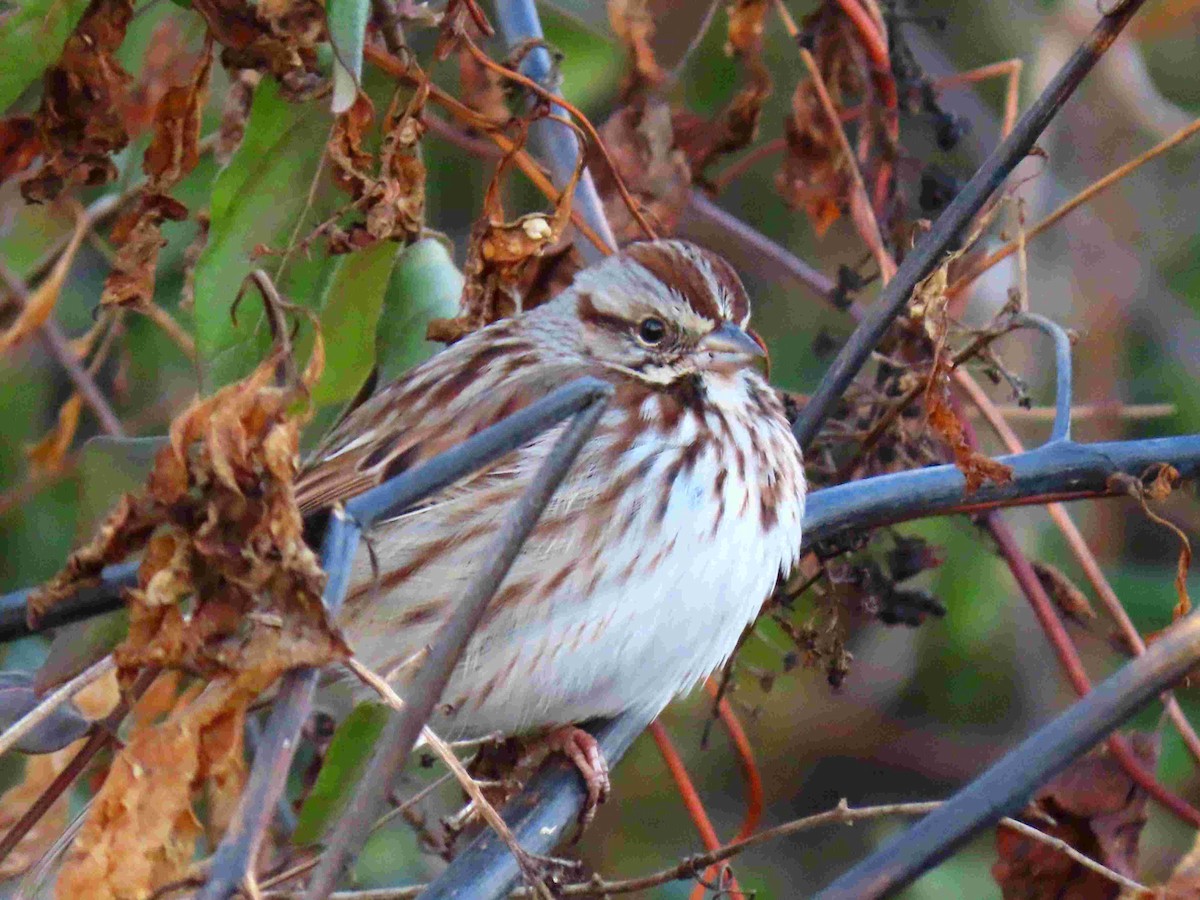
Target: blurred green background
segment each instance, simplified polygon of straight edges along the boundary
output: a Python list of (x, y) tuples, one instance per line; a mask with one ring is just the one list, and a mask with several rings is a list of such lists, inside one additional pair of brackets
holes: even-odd
[[(766, 825), (828, 809), (843, 797), (858, 805), (943, 798), (1073, 699), (1031, 612), (985, 538), (966, 519), (905, 526), (944, 549), (945, 565), (921, 581), (949, 610), (915, 630), (859, 619), (852, 622), (853, 667), (837, 691), (816, 671), (798, 669), (778, 678), (769, 694), (745, 677), (735, 693), (767, 785)], [(1128, 438), (1200, 431), (1200, 234), (1200, 155), (1187, 143), (1143, 168), (1029, 246), (1031, 307), (1078, 331), (1075, 402), (1173, 403), (1176, 413), (1138, 422), (1105, 415), (1076, 425), (1081, 440)], [(196, 234), (196, 222), (167, 223), (155, 299), (207, 346), (228, 349), (214, 367), (223, 379), (246, 369), (266, 341), (247, 303), (235, 329), (227, 310), (256, 245), (283, 246), (301, 215), (329, 127), (326, 100), (289, 106), (268, 81), (259, 88), (243, 146), (223, 168), (210, 153), (173, 193), (194, 211), (211, 205), (212, 231), (197, 271), (195, 304), (181, 307), (186, 251)], [(1047, 154), (1022, 168), (1028, 220), (1035, 221), (1092, 180), (1166, 137), (1200, 111), (1200, 80), (1195, 79), (1200, 3), (1153, 1), (1038, 144)], [(25, 451), (51, 428), (71, 385), (37, 340), (0, 357), (0, 587), (11, 589), (48, 577), (115, 493), (131, 483), (110, 456), (80, 446), (97, 428), (89, 412), (63, 468), (32, 473)], [(322, 315), (335, 378), (326, 382), (314, 433), (348, 400), (375, 359), (370, 323), (353, 319), (360, 306), (382, 307), (389, 326), (412, 322), (379, 347), (398, 368), (427, 356), (423, 321), (453, 308), (453, 297), (389, 280), (391, 247), (366, 260), (330, 260), (321, 249), (290, 262), (281, 283), (288, 296)], [(1020, 105), (1026, 106), (1095, 19), (1093, 2), (965, 2), (908, 4), (903, 29), (923, 66), (934, 76), (1018, 56), (1024, 61)], [(625, 877), (672, 864), (701, 846), (652, 742), (643, 737), (616, 770), (615, 793), (579, 849), (606, 877)], [(1134, 620), (1146, 634), (1170, 623), (1177, 541), (1128, 501), (1079, 504), (1072, 511)], [(843, 340), (854, 324), (800, 286), (692, 223), (683, 231), (727, 251), (746, 277), (779, 386), (811, 391), (828, 360), (813, 349), (819, 334)], [(98, 376), (131, 435), (159, 435), (199, 387), (195, 367), (151, 321), (128, 313), (115, 351)], [(763, 897), (800, 896), (823, 884), (906, 823), (890, 821), (811, 832), (747, 852), (734, 863), (741, 885)], [(607, 29), (602, 4), (577, 0), (543, 6), (549, 42), (563, 51), (563, 92), (599, 124), (613, 111), (626, 62)], [(844, 216), (822, 237), (777, 195), (773, 157), (759, 162), (721, 194), (718, 203), (829, 275), (863, 257), (862, 244)], [(708, 706), (697, 696), (672, 706), (665, 718), (723, 839), (734, 836), (744, 809), (742, 778), (721, 728), (701, 747)], [(430, 135), (425, 138), (429, 225), (450, 237), (458, 263), (493, 167)], [(951, 154), (935, 150), (928, 120), (905, 116), (901, 133), (906, 150), (963, 181), (996, 140), (1001, 84), (945, 90), (942, 103), (970, 122), (970, 133)], [(72, 225), (70, 206), (27, 207), (12, 181), (0, 187), (0, 261), (27, 280)], [(670, 97), (698, 113), (713, 114), (732, 95), (741, 76), (724, 51), (724, 12), (718, 10), (712, 27), (684, 63)], [(156, 42), (200, 43), (201, 20), (178, 4), (141, 2), (120, 55), (134, 76), (153, 62)], [(997, 897), (992, 838), (977, 840), (906, 891), (905, 897)], [(91, 326), (112, 250), (102, 235), (82, 246), (53, 315), (70, 337)], [(46, 59), (11, 65), (18, 35), (0, 20), (0, 48), (8, 51), (0, 92), (16, 112), (33, 110), (40, 95), (37, 73), (65, 34), (54, 17), (78, 15), (81, 3), (45, 2)], [(434, 867), (405, 825), (377, 834), (357, 867), (364, 886), (427, 877)], [(779, 136), (801, 65), (782, 29), (770, 18), (765, 53), (775, 81), (759, 141)], [(1154, 806), (1142, 840), (1142, 881), (1162, 881), (1195, 836)], [(1029, 553), (1083, 580), (1043, 510), (1007, 513)], [(1046, 350), (1034, 334), (1005, 340), (1004, 359), (1029, 382), (1036, 403), (1052, 402)], [(1200, 780), (1173, 730), (1163, 726), (1159, 777), (1194, 803), (1200, 801)], [(1070, 625), (1094, 679), (1119, 665), (1103, 617), (1089, 631)], [(80, 196), (89, 204), (137, 182), (147, 137), (144, 133), (117, 158), (121, 180)], [(980, 282), (969, 309), (992, 310), (1003, 301), (1016, 269), (1003, 265)], [(1166, 514), (1194, 536), (1200, 515), (1190, 488), (1165, 503)], [(45, 653), (45, 641), (30, 639), (5, 648), (5, 667), (32, 668)], [(743, 660), (773, 672), (783, 667), (779, 650), (752, 639)], [(227, 81), (218, 70), (202, 134), (216, 129)], [(509, 211), (543, 208), (533, 189), (518, 184), (509, 191)], [(321, 189), (308, 223), (320, 221), (340, 201)], [(382, 110), (390, 87), (373, 73), (366, 86)], [(915, 198), (919, 173), (899, 167), (900, 189)], [(1047, 425), (1016, 425), (1028, 444), (1045, 438)], [(683, 882), (658, 889), (653, 896), (685, 897), (693, 886)], [(1200, 695), (1183, 689), (1184, 708), (1200, 722)], [(1134, 723), (1144, 730), (1160, 729), (1157, 708)], [(437, 80), (456, 86), (453, 63), (438, 68)], [(415, 33), (413, 47), (428, 60), (430, 37)], [(944, 18), (944, 29), (928, 28), (929, 16)], [(798, 18), (813, 6), (789, 3)], [(277, 257), (256, 262), (274, 273)]]

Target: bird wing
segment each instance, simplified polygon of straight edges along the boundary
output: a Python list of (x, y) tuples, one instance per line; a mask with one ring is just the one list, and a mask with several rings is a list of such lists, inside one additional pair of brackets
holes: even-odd
[(589, 372), (579, 365), (550, 364), (517, 330), (502, 323), (467, 337), (401, 377), (348, 415), (322, 443), (297, 479), (297, 497), (301, 510), (306, 513), (348, 499), (434, 457), (548, 394), (555, 388)]

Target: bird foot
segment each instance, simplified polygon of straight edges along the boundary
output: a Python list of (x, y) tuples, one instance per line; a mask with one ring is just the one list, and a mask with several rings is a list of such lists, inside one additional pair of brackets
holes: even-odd
[(575, 726), (564, 726), (551, 732), (543, 738), (547, 754), (557, 752), (566, 756), (579, 772), (587, 789), (588, 797), (579, 819), (580, 830), (584, 830), (594, 817), (598, 806), (606, 801), (611, 791), (609, 767), (596, 739), (586, 731)]

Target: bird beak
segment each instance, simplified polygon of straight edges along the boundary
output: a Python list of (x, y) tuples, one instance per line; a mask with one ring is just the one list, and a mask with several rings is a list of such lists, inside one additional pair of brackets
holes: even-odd
[(720, 325), (702, 338), (699, 343), (700, 349), (714, 354), (733, 356), (751, 359), (764, 359), (767, 355), (761, 344), (745, 331), (731, 323), (727, 322)]

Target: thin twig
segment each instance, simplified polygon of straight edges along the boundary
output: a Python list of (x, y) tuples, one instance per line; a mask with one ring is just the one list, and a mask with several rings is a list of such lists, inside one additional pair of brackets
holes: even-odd
[[(854, 186), (861, 215), (854, 218), (866, 232), (863, 236), (879, 268), (881, 280), (886, 285), (896, 273), (895, 261), (885, 247), (882, 234), (868, 190), (839, 114), (828, 91), (824, 78), (811, 51), (797, 41), (799, 54), (812, 79), (821, 106), (836, 137)], [(795, 41), (799, 36), (799, 30), (782, 0), (776, 0), (775, 7), (790, 36)], [(886, 44), (883, 55), (886, 60)]]
[[(426, 725), (422, 728), (421, 737), (448, 768), (470, 799), (475, 809), (485, 821), (505, 843), (514, 856), (520, 858), (526, 855), (516, 838), (485, 795), (478, 784), (455, 754), (451, 746)], [(406, 704), (386, 680), (362, 664), (358, 659), (351, 657), (346, 664), (350, 671), (379, 695), (381, 699), (399, 713), (405, 712)], [(529, 875), (537, 887), (539, 896), (551, 897), (549, 889), (537, 874), (530, 870)]]
[[(66, 372), (73, 385), (96, 416), (102, 430), (110, 436), (121, 437), (125, 436), (124, 428), (108, 401), (93, 378), (82, 365), (57, 323), (51, 317), (38, 329), (44, 344), (53, 357)], [(0, 279), (23, 306), (29, 302), (29, 289), (21, 277), (0, 260)]]
[(109, 654), (52, 691), (40, 700), (36, 706), (14, 723), (0, 735), (0, 754), (4, 754), (78, 692), (117, 669), (113, 656)]
[[(1200, 131), (1200, 119), (1197, 119), (1154, 147), (1132, 159), (1091, 184), (1026, 231), (1024, 238), (1026, 242), (1043, 233), (1077, 208), (1126, 177), (1148, 162), (1175, 147)], [(947, 290), (951, 296), (957, 295), (987, 270), (1016, 253), (1018, 249), (1018, 240), (1013, 240), (972, 266), (970, 270), (959, 277)]]
[(828, 415), (868, 359), (890, 325), (905, 306), (916, 284), (932, 270), (978, 211), (1019, 161), (1023, 159), (1054, 115), (1146, 0), (1125, 0), (1103, 17), (1086, 41), (1073, 54), (1022, 117), (1008, 138), (991, 154), (909, 254), (826, 373), (815, 393), (799, 415), (793, 430), (802, 448), (808, 448)]

